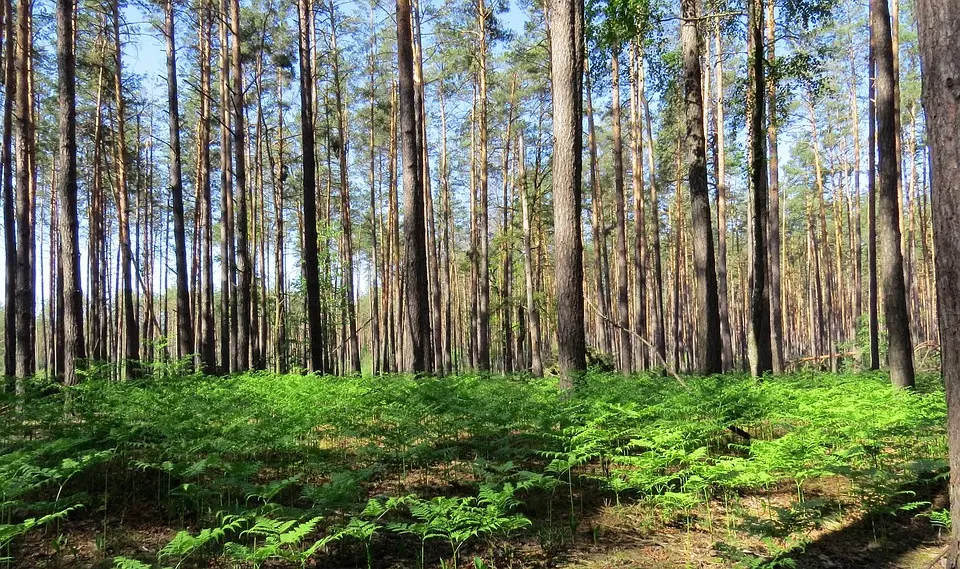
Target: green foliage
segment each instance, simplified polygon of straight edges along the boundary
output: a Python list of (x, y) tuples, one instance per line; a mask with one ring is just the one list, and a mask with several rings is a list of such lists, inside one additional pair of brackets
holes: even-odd
[[(835, 513), (834, 505), (805, 496), (809, 481), (833, 476), (848, 479), (850, 497), (878, 512), (915, 512), (943, 525), (947, 518), (905, 492), (904, 484), (945, 474), (944, 398), (938, 378), (922, 376), (916, 391), (894, 390), (882, 374), (797, 374), (759, 381), (740, 375), (685, 379), (685, 385), (653, 375), (624, 376), (595, 372), (588, 374), (576, 394), (562, 396), (554, 380), (466, 375), (444, 378), (336, 378), (255, 373), (226, 378), (162, 376), (122, 384), (92, 379), (72, 389), (38, 389), (20, 401), (9, 401), (0, 436), (0, 546), (15, 556), (17, 538), (83, 512), (106, 512), (108, 497), (135, 482), (165, 508), (171, 527), (197, 527), (181, 531), (156, 554), (157, 565), (223, 558), (236, 565), (257, 567), (275, 561), (302, 565), (331, 548), (363, 548), (369, 567), (382, 540), (400, 540), (412, 551), (418, 543), (420, 563), (427, 564), (428, 545), (444, 544), (443, 562), (453, 565), (482, 544), (508, 543), (516, 534), (531, 531), (551, 550), (569, 541), (583, 515), (583, 492), (601, 492), (613, 502), (649, 504), (662, 520), (691, 524), (709, 501), (792, 483), (797, 495), (790, 505), (770, 507), (767, 517), (744, 518), (745, 528), (776, 540), (802, 533)], [(552, 526), (553, 501), (568, 512), (569, 530)], [(548, 525), (531, 514), (534, 503), (550, 504)], [(144, 561), (116, 558), (116, 567), (144, 567)]]

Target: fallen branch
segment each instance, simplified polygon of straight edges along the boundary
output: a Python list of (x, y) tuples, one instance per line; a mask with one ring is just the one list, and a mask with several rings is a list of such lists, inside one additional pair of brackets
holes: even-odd
[(645, 344), (655, 354), (662, 364), (665, 370), (681, 385), (686, 388), (688, 387), (684, 380), (676, 373), (670, 369), (665, 359), (661, 357), (655, 346), (642, 336), (634, 331), (623, 327), (602, 313), (594, 303), (587, 298), (586, 301), (596, 314), (613, 326), (619, 329), (627, 332)]
[(731, 425), (727, 427), (728, 430), (744, 439), (748, 442), (752, 442), (752, 437), (749, 433), (742, 429), (734, 425)]
[(941, 551), (930, 563), (923, 568), (925, 569), (932, 569), (950, 550), (950, 545), (944, 547)]

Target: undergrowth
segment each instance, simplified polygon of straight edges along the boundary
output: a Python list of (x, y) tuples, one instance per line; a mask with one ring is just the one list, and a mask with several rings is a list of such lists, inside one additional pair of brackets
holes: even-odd
[[(783, 544), (829, 514), (831, 506), (806, 496), (809, 482), (837, 476), (848, 482), (848, 499), (873, 510), (910, 508), (907, 484), (946, 472), (945, 403), (938, 380), (928, 377), (916, 391), (893, 390), (881, 374), (833, 375), (805, 373), (757, 381), (739, 374), (685, 379), (685, 385), (654, 375), (590, 374), (574, 396), (559, 395), (555, 380), (492, 376), (342, 378), (254, 373), (226, 378), (163, 374), (134, 382), (114, 383), (92, 379), (70, 389), (38, 384), (20, 401), (6, 394), (0, 402), (0, 556), (12, 567), (30, 533), (68, 544), (72, 520), (96, 520), (104, 558), (118, 526), (138, 512), (180, 530), (157, 551), (113, 559), (116, 567), (191, 567), (217, 559), (229, 565), (306, 567), (327, 555), (347, 566), (376, 567), (386, 554), (406, 556), (405, 567), (509, 567), (516, 561), (516, 539), (536, 535), (548, 556), (558, 532), (573, 537), (597, 498), (622, 506), (642, 506), (655, 513), (657, 525), (711, 525), (701, 506), (721, 502), (732, 508), (742, 497), (789, 483), (794, 497), (788, 506), (770, 506), (763, 517), (743, 516), (743, 525)], [(759, 562), (724, 554), (722, 543), (716, 550), (732, 565), (755, 566)], [(943, 525), (935, 512), (922, 514)]]

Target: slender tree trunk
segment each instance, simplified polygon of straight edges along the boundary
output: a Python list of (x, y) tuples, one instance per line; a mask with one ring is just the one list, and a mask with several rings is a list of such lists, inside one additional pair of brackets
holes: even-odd
[(750, 304), (751, 322), (748, 345), (751, 374), (757, 377), (772, 369), (769, 290), (766, 281), (767, 271), (766, 266), (767, 256), (766, 243), (768, 219), (768, 179), (764, 124), (765, 114), (764, 94), (765, 90), (763, 0), (750, 0), (750, 75), (751, 121), (750, 125), (751, 155), (752, 223), (751, 230), (753, 237), (752, 250)]
[(860, 124), (857, 91), (857, 81), (858, 77), (856, 59), (853, 55), (853, 49), (851, 40), (850, 65), (850, 101), (852, 113), (851, 125), (853, 138), (853, 147), (854, 219), (852, 224), (855, 235), (855, 263), (854, 294), (855, 317), (858, 327), (863, 314), (862, 281), (862, 251), (863, 247), (862, 236), (861, 209), (861, 188), (860, 183), (861, 155)]
[(210, 50), (211, 40), (211, 0), (202, 0), (200, 16), (200, 107), (198, 147), (200, 151), (198, 170), (200, 174), (201, 198), (201, 254), (202, 261), (201, 278), (201, 325), (200, 352), (203, 369), (210, 372), (216, 369), (216, 356), (214, 320), (213, 257), (213, 219), (212, 215), (210, 139), (211, 107), (212, 100)]
[(221, 230), (221, 372), (227, 373), (236, 371), (237, 338), (236, 299), (236, 274), (232, 161), (231, 139), (230, 80), (229, 39), (228, 26), (229, 14), (227, 0), (220, 0), (219, 29), (220, 48), (219, 59), (220, 69), (221, 121), (221, 193), (222, 197)]
[(313, 100), (312, 39), (309, 30), (309, 21), (312, 16), (312, 0), (298, 0), (300, 89), (301, 111), (301, 131), (303, 155), (303, 253), (306, 299), (307, 322), (309, 338), (310, 368), (313, 372), (326, 373), (327, 369), (324, 354), (325, 335), (321, 323), (321, 306), (319, 272), (316, 199), (316, 178)]
[[(767, 115), (767, 135), (769, 148), (769, 218), (767, 226), (770, 321), (770, 334), (772, 371), (776, 374), (783, 373), (784, 364), (782, 302), (780, 234), (779, 187), (779, 174), (777, 98), (777, 87), (775, 74), (766, 74), (767, 103), (769, 111)], [(775, 45), (776, 41), (775, 32), (774, 4), (771, 0), (767, 5), (766, 39), (769, 52), (767, 56), (770, 66), (776, 66)]]
[(502, 193), (503, 214), (501, 231), (503, 243), (504, 254), (501, 275), (501, 319), (503, 335), (502, 351), (503, 373), (508, 374), (514, 372), (514, 364), (513, 351), (514, 346), (512, 316), (513, 305), (512, 298), (512, 247), (510, 231), (512, 205), (510, 199), (511, 176), (509, 176), (511, 149), (511, 139), (514, 120), (517, 78), (515, 74), (510, 93), (506, 132), (504, 136), (504, 142), (502, 176), (503, 180)]
[[(174, 0), (165, 0), (165, 26), (169, 121), (170, 167), (170, 187), (173, 203), (174, 241), (176, 268), (177, 342), (177, 359), (183, 359), (193, 352), (194, 346), (188, 277), (182, 179), (179, 108), (176, 60)], [(73, 0), (60, 0), (68, 2)]]
[[(370, 44), (370, 67), (369, 71), (370, 87), (370, 136), (369, 140), (370, 150), (370, 169), (369, 174), (370, 196), (369, 204), (370, 208), (371, 262), (370, 264), (371, 278), (370, 290), (371, 302), (371, 350), (372, 373), (375, 377), (381, 373), (379, 356), (381, 343), (379, 304), (379, 282), (378, 278), (379, 258), (377, 222), (378, 216), (377, 212), (376, 169), (376, 76), (376, 51), (377, 47), (376, 34), (372, 32)], [(370, 10), (371, 30), (376, 30), (373, 26), (373, 4)]]
[(77, 205), (76, 86), (76, 55), (74, 41), (74, 0), (58, 0), (57, 5), (59, 102), (60, 112), (60, 141), (59, 164), (61, 169), (57, 191), (59, 207), (58, 217), (60, 224), (60, 270), (63, 286), (63, 312), (60, 316), (64, 333), (64, 357), (63, 380), (65, 384), (72, 385), (78, 382), (77, 369), (78, 361), (85, 358), (85, 352), (79, 244), (79, 229)]
[(13, 179), (13, 124), (14, 102), (17, 98), (17, 75), (15, 71), (16, 59), (15, 55), (16, 41), (14, 22), (13, 0), (3, 0), (4, 36), (4, 91), (2, 157), (0, 157), (0, 168), (2, 175), (3, 209), (5, 254), (4, 343), (4, 390), (12, 377), (16, 376), (17, 333), (16, 324), (16, 312), (12, 307), (16, 306), (17, 296), (16, 280), (18, 273), (18, 251), (16, 241), (17, 236), (15, 224), (15, 201)]
[(879, 296), (878, 277), (876, 212), (877, 190), (877, 170), (876, 163), (877, 149), (876, 116), (877, 112), (876, 97), (877, 84), (876, 77), (877, 65), (876, 61), (877, 35), (875, 18), (871, 17), (869, 28), (870, 36), (869, 45), (868, 126), (868, 217), (869, 319), (869, 336), (870, 350), (869, 369), (874, 370), (879, 369), (880, 364), (879, 353)]
[[(11, 305), (16, 313), (15, 333), (16, 337), (15, 356), (16, 378), (23, 379), (32, 376), (36, 369), (35, 354), (35, 279), (33, 263), (34, 203), (32, 192), (30, 153), (34, 143), (32, 127), (32, 104), (28, 82), (29, 78), (28, 61), (32, 45), (29, 22), (30, 18), (30, 3), (21, 1), (17, 6), (17, 24), (15, 64), (16, 82), (14, 115), (16, 140), (16, 239), (17, 253), (15, 302)], [(17, 383), (18, 392), (22, 390), (22, 383)]]
[(691, 214), (694, 242), (695, 286), (699, 297), (697, 321), (701, 324), (696, 344), (695, 366), (703, 374), (722, 373), (722, 353), (717, 283), (707, 181), (703, 104), (702, 77), (700, 62), (700, 36), (697, 28), (698, 6), (696, 0), (681, 0), (681, 10), (684, 20), (681, 25), (681, 40), (683, 56), (685, 109), (684, 160), (691, 198)]
[(446, 302), (444, 308), (443, 347), (442, 361), (444, 372), (453, 372), (453, 335), (454, 323), (452, 319), (452, 292), (456, 284), (452, 268), (453, 245), (454, 241), (452, 228), (454, 223), (449, 178), (449, 169), (447, 147), (447, 127), (444, 95), (444, 91), (441, 84), (438, 94), (441, 124), (440, 180), (441, 188), (441, 198), (443, 213), (443, 220), (441, 241), (443, 249), (441, 272), (443, 276), (443, 286)]
[(530, 368), (533, 376), (540, 378), (543, 374), (543, 369), (540, 339), (540, 314), (535, 299), (535, 289), (533, 269), (532, 235), (530, 198), (527, 181), (525, 153), (522, 132), (518, 142), (519, 166), (519, 178), (521, 182), (521, 189), (520, 194), (523, 231), (524, 265), (524, 272), (526, 303), (526, 313), (529, 324), (527, 328), (529, 333), (530, 359)]
[(390, 288), (385, 289), (385, 297), (389, 300), (390, 308), (387, 312), (388, 318), (388, 334), (390, 346), (387, 351), (385, 368), (395, 372), (400, 370), (397, 357), (401, 350), (399, 337), (403, 335), (400, 326), (403, 313), (400, 262), (399, 214), (397, 168), (399, 117), (399, 84), (395, 82), (392, 87), (391, 102), (390, 140), (388, 154), (388, 250), (390, 254), (388, 261), (388, 268)]
[[(825, 309), (822, 315), (820, 344), (822, 350), (815, 355), (820, 356), (825, 351), (832, 372), (836, 372), (836, 362), (833, 356), (834, 352), (834, 336), (833, 332), (834, 308), (831, 280), (828, 274), (820, 272), (824, 265), (822, 259), (829, 245), (827, 235), (824, 195), (825, 191), (820, 155), (819, 138), (813, 102), (811, 98), (808, 102), (808, 109), (811, 126), (811, 148), (813, 152), (814, 159), (817, 199), (820, 216), (820, 232), (819, 241), (814, 243), (817, 257), (817, 273), (818, 291), (823, 290)], [(821, 286), (821, 282), (826, 286)]]
[(613, 148), (614, 182), (616, 226), (616, 264), (618, 276), (618, 286), (617, 293), (620, 336), (619, 356), (621, 372), (628, 374), (633, 372), (633, 352), (629, 308), (628, 272), (626, 237), (626, 217), (623, 157), (621, 125), (619, 68), (619, 50), (614, 50), (611, 60), (611, 70), (612, 86), (611, 105)]
[(489, 172), (488, 153), (487, 83), (487, 35), (486, 22), (488, 15), (484, 0), (478, 0), (477, 9), (478, 14), (479, 40), (478, 57), (479, 61), (478, 84), (478, 93), (479, 189), (478, 227), (480, 250), (479, 295), (478, 308), (478, 368), (482, 371), (490, 371), (490, 325), (489, 228), (488, 177)]
[(714, 25), (715, 77), (715, 144), (714, 165), (717, 188), (716, 199), (717, 204), (718, 230), (717, 260), (718, 292), (721, 332), (721, 339), (724, 371), (732, 370), (734, 363), (731, 334), (728, 284), (727, 237), (727, 186), (725, 172), (726, 167), (723, 75), (722, 64), (722, 49), (719, 22)]
[(415, 373), (428, 372), (432, 358), (430, 352), (430, 328), (428, 303), (428, 290), (423, 186), (419, 126), (416, 119), (415, 90), (413, 71), (413, 44), (410, 0), (397, 0), (396, 7), (400, 96), (400, 123), (404, 192), (404, 214), (406, 314), (410, 321), (406, 327), (405, 351), (409, 362), (409, 370)]
[[(642, 151), (643, 127), (639, 97), (640, 63), (636, 44), (632, 44), (630, 52), (631, 148), (634, 215), (634, 247), (633, 256), (634, 278), (634, 330), (638, 337), (647, 339), (647, 277), (646, 228), (643, 177), (643, 156)], [(647, 351), (641, 343), (635, 346), (635, 356), (634, 361), (637, 369), (644, 369), (647, 364)]]
[(553, 109), (553, 131), (555, 139), (553, 161), (554, 226), (555, 232), (558, 359), (561, 389), (573, 389), (586, 368), (584, 319), (583, 258), (581, 231), (582, 111), (584, 56), (584, 8), (582, 0), (548, 0), (548, 28), (551, 40), (550, 48)]
[(123, 347), (122, 356), (126, 377), (136, 375), (136, 361), (140, 356), (137, 316), (134, 304), (134, 297), (132, 267), (133, 259), (130, 234), (129, 216), (125, 121), (125, 101), (122, 90), (122, 61), (121, 54), (119, 5), (115, 0), (113, 7), (114, 65), (116, 152), (116, 188), (120, 242), (120, 272), (122, 276)]
[(646, 125), (647, 155), (650, 189), (652, 250), (653, 264), (653, 306), (656, 311), (654, 318), (654, 342), (661, 363), (666, 361), (665, 316), (663, 293), (663, 279), (660, 228), (660, 215), (658, 182), (653, 151), (652, 118), (645, 92), (645, 83), (643, 63), (643, 53), (638, 54), (639, 75), (638, 94)]
[(241, 55), (239, 0), (231, 0), (230, 32), (233, 38), (231, 46), (232, 56), (232, 92), (231, 96), (233, 116), (232, 131), (235, 156), (235, 175), (236, 187), (239, 197), (237, 212), (237, 259), (239, 279), (236, 298), (237, 316), (237, 350), (235, 357), (238, 370), (244, 371), (250, 368), (252, 267), (248, 246), (249, 235), (247, 190), (246, 181), (246, 133), (245, 129), (243, 75)]
[(882, 257), (884, 311), (889, 343), (888, 362), (892, 383), (899, 387), (912, 387), (914, 383), (913, 349), (910, 337), (909, 315), (907, 310), (901, 244), (897, 187), (898, 172), (896, 138), (894, 58), (891, 39), (890, 20), (887, 0), (871, 0), (871, 22), (876, 34), (876, 74), (877, 137), (879, 156), (879, 175), (878, 194), (879, 202), (878, 221), (880, 225), (880, 253)]
[[(105, 205), (103, 189), (103, 162), (104, 150), (102, 108), (105, 66), (101, 65), (98, 74), (95, 103), (93, 133), (93, 177), (90, 200), (88, 223), (90, 236), (88, 251), (90, 271), (90, 311), (88, 339), (90, 343), (89, 354), (93, 361), (102, 362), (107, 361), (109, 338), (108, 333), (109, 311), (107, 299), (109, 293), (108, 278), (109, 267), (107, 262), (105, 230), (106, 222), (104, 213)], [(106, 40), (102, 35), (97, 38), (102, 44), (101, 58), (106, 45)]]
[(590, 163), (591, 217), (594, 247), (594, 284), (597, 306), (595, 322), (596, 334), (596, 347), (603, 353), (612, 353), (611, 340), (607, 332), (607, 324), (610, 319), (610, 309), (607, 292), (609, 285), (608, 273), (604, 269), (603, 256), (606, 249), (606, 232), (604, 220), (603, 194), (600, 182), (600, 171), (592, 99), (592, 85), (589, 70), (586, 71), (586, 116), (588, 128), (588, 140)]
[(333, 87), (337, 117), (337, 136), (339, 141), (338, 160), (340, 200), (341, 228), (343, 237), (342, 266), (345, 299), (347, 336), (346, 340), (348, 349), (348, 371), (353, 374), (360, 374), (360, 352), (353, 284), (353, 247), (350, 193), (348, 173), (347, 113), (342, 94), (343, 88), (339, 63), (340, 55), (337, 44), (337, 31), (335, 7), (332, 0), (329, 2), (331, 34), (330, 39)]

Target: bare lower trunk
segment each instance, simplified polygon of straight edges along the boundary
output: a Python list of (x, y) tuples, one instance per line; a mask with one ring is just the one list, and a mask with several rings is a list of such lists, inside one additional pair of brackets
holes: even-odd
[(554, 225), (555, 229), (558, 360), (560, 372), (560, 388), (572, 389), (586, 369), (585, 350), (582, 246), (581, 234), (582, 114), (582, 83), (584, 63), (584, 8), (582, 0), (549, 0), (548, 27), (551, 39), (551, 76), (552, 80), (554, 148), (553, 167)]
[(685, 19), (681, 25), (681, 39), (684, 67), (685, 128), (684, 161), (691, 199), (691, 214), (694, 244), (695, 285), (699, 299), (696, 305), (699, 327), (696, 345), (697, 355), (694, 363), (700, 372), (705, 374), (722, 373), (722, 347), (720, 341), (720, 325), (717, 284), (707, 180), (703, 106), (702, 77), (700, 62), (700, 39), (697, 27), (698, 7), (694, 0), (682, 0), (681, 11)]
[(889, 340), (888, 361), (892, 383), (899, 387), (912, 387), (914, 383), (913, 349), (911, 341), (904, 280), (899, 217), (899, 202), (897, 190), (898, 170), (897, 158), (894, 87), (894, 58), (891, 41), (890, 18), (887, 0), (871, 0), (871, 21), (876, 34), (876, 77), (877, 136), (879, 161), (878, 197), (879, 201), (878, 220), (879, 224), (880, 254), (882, 258), (883, 298), (885, 317)]

